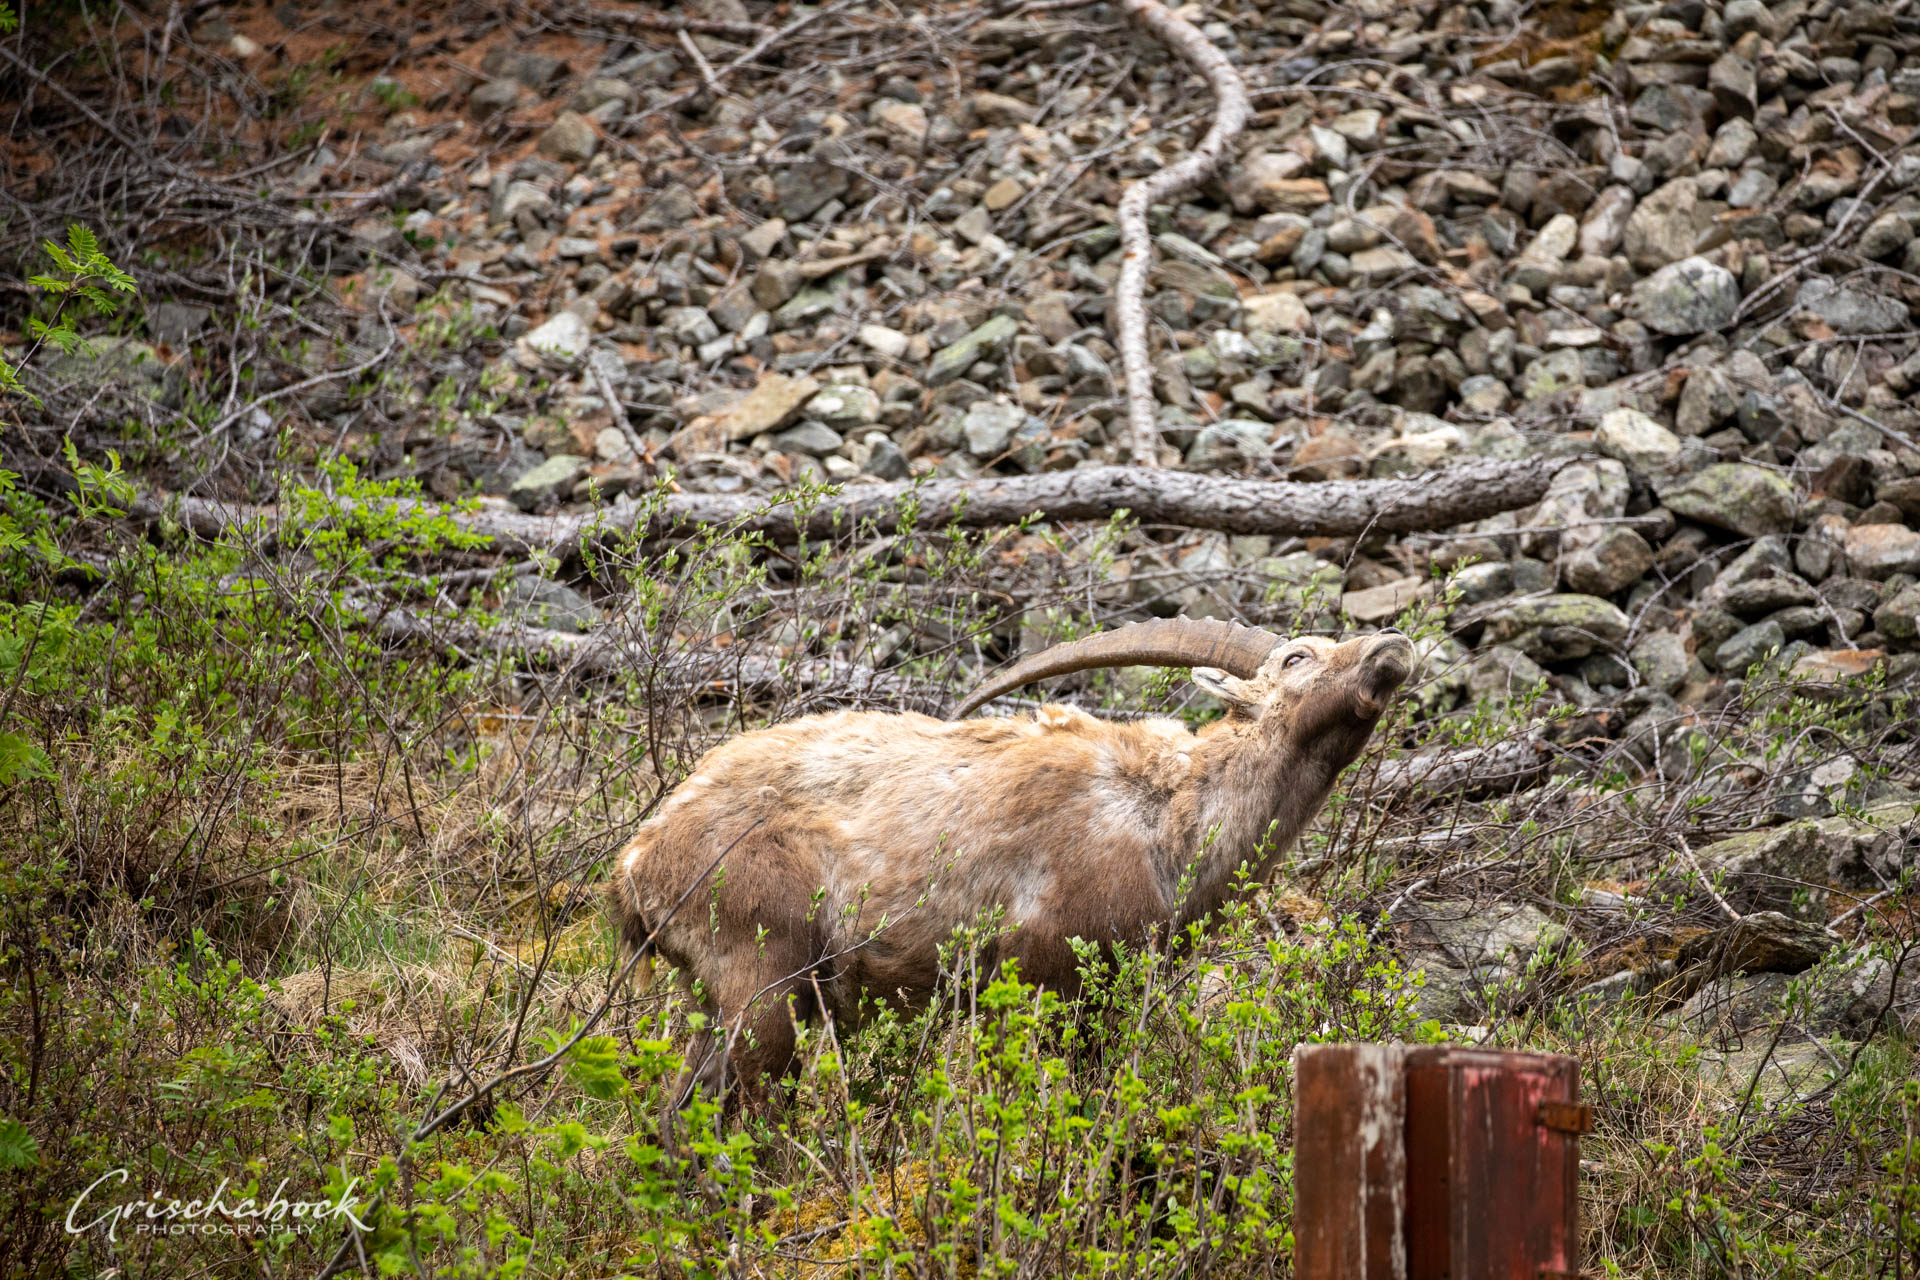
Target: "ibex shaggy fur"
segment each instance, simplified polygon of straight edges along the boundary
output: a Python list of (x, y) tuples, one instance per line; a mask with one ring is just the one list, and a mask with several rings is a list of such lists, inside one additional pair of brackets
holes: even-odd
[(1193, 667), (1192, 679), (1226, 703), (1228, 715), (1196, 733), (1171, 718), (1114, 724), (1056, 704), (1022, 716), (943, 721), (919, 714), (848, 712), (818, 715), (743, 735), (709, 753), (619, 856), (609, 894), (629, 947), (646, 942), (696, 983), (712, 1029), (696, 1054), (699, 1081), (716, 1090), (730, 1073), (751, 1088), (792, 1063), (796, 1017), (855, 1016), (863, 992), (910, 1008), (928, 1001), (938, 976), (938, 950), (959, 928), (1000, 912), (994, 961), (1011, 956), (1025, 979), (1071, 991), (1078, 979), (1071, 939), (1133, 944), (1212, 913), (1226, 898), (1243, 861), (1260, 877), (1322, 806), (1339, 772), (1359, 754), (1414, 660), (1410, 642), (1392, 630), (1340, 643), (1316, 637), (1289, 639), (1227, 623), (1177, 619), (1144, 623), (1052, 648), (1016, 665), (965, 700), (956, 715), (1032, 680), (1087, 668), (1145, 664)]

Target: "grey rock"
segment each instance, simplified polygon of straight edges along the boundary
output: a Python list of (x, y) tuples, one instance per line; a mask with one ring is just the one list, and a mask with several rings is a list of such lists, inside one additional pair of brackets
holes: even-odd
[(1580, 659), (1600, 649), (1616, 649), (1625, 641), (1629, 628), (1628, 616), (1608, 601), (1592, 595), (1565, 593), (1516, 600), (1495, 610), (1486, 620), (1485, 638), (1496, 644), (1510, 645), (1538, 662)]
[(1686, 939), (1675, 958), (1679, 968), (1695, 971), (1700, 978), (1714, 978), (1742, 972), (1797, 974), (1809, 969), (1841, 943), (1839, 937), (1818, 924), (1796, 920), (1774, 911), (1756, 911), (1711, 932)]
[(1595, 444), (1602, 454), (1619, 461), (1632, 470), (1644, 473), (1664, 472), (1676, 464), (1681, 457), (1681, 441), (1676, 435), (1647, 415), (1633, 408), (1621, 407), (1604, 413), (1595, 437)]
[(821, 161), (810, 161), (784, 167), (776, 172), (774, 179), (775, 195), (781, 216), (789, 222), (803, 221), (831, 202), (844, 196), (849, 188), (850, 178), (844, 170)]
[(1799, 499), (1790, 481), (1774, 472), (1750, 463), (1721, 463), (1655, 485), (1662, 503), (1679, 516), (1750, 537), (1790, 532), (1799, 508)]
[(162, 301), (148, 308), (146, 314), (148, 333), (155, 341), (176, 347), (185, 345), (204, 330), (211, 316), (210, 307)]
[(699, 204), (693, 192), (684, 185), (676, 183), (667, 187), (654, 196), (635, 218), (631, 226), (632, 230), (644, 233), (653, 233), (673, 230), (684, 225), (699, 215)]
[(1265, 422), (1245, 419), (1226, 419), (1202, 428), (1187, 452), (1187, 464), (1196, 470), (1207, 471), (1236, 468), (1248, 462), (1267, 458), (1271, 451), (1270, 439), (1273, 428)]
[(1574, 590), (1596, 596), (1611, 595), (1632, 584), (1654, 566), (1654, 553), (1643, 537), (1631, 528), (1615, 525), (1598, 527), (1597, 535), (1562, 555), (1560, 561), (1562, 575)]
[(583, 163), (592, 158), (598, 148), (599, 138), (591, 122), (578, 112), (562, 111), (549, 128), (542, 133), (536, 145), (540, 154), (559, 163), (572, 164)]
[(1743, 913), (1759, 910), (1778, 911), (1794, 919), (1825, 923), (1829, 850), (1815, 821), (1800, 821), (1781, 827), (1747, 833), (1697, 849), (1695, 857), (1707, 875), (1724, 874), (1728, 904)]
[(1796, 295), (1795, 307), (1813, 313), (1840, 334), (1888, 333), (1906, 328), (1909, 311), (1906, 304), (1893, 297), (1850, 285), (1838, 285), (1824, 277), (1805, 281)]
[(1773, 620), (1765, 620), (1742, 628), (1714, 649), (1713, 655), (1715, 667), (1728, 675), (1744, 675), (1753, 664), (1768, 660), (1779, 653), (1786, 643), (1786, 637), (1781, 626)]
[(844, 439), (840, 433), (818, 421), (808, 420), (780, 432), (772, 438), (773, 447), (780, 452), (797, 453), (815, 457), (824, 457), (837, 451), (844, 445)]
[(963, 433), (968, 452), (983, 462), (997, 457), (1006, 451), (1014, 435), (1026, 421), (1026, 413), (1016, 406), (989, 400), (980, 400), (969, 407), (965, 415)]
[(1409, 967), (1425, 970), (1427, 982), (1419, 995), (1424, 1015), (1447, 1021), (1467, 1021), (1484, 1008), (1486, 988), (1521, 977), (1533, 955), (1562, 938), (1563, 930), (1538, 909), (1528, 904), (1441, 900), (1410, 905), (1402, 910)]
[(1703, 258), (1687, 258), (1664, 266), (1632, 288), (1625, 309), (1627, 315), (1657, 332), (1673, 335), (1690, 335), (1720, 328), (1732, 323), (1741, 299), (1738, 283), (1729, 271)]
[(584, 354), (590, 345), (591, 331), (586, 321), (574, 311), (563, 310), (522, 336), (518, 343), (526, 350), (561, 361), (570, 361)]
[(481, 72), (488, 77), (501, 77), (515, 81), (536, 92), (543, 92), (568, 74), (568, 65), (563, 59), (503, 45), (489, 50), (481, 64)]
[(509, 489), (509, 498), (524, 511), (535, 512), (550, 509), (571, 496), (574, 486), (587, 472), (588, 460), (574, 455), (556, 454), (515, 480)]
[(1643, 198), (1628, 219), (1623, 233), (1622, 246), (1630, 262), (1638, 270), (1650, 272), (1692, 254), (1696, 235), (1694, 220), (1698, 197), (1696, 183), (1689, 177), (1675, 179), (1658, 188)]
[(1854, 574), (1868, 579), (1883, 580), (1897, 573), (1920, 574), (1920, 532), (1897, 524), (1862, 524), (1853, 526), (1845, 532), (1842, 545), (1847, 563)]
[(1920, 639), (1920, 584), (1905, 587), (1875, 608), (1872, 615), (1874, 627), (1888, 638), (1910, 644)]
[(569, 586), (534, 575), (523, 575), (512, 580), (503, 594), (503, 604), (508, 612), (518, 615), (529, 625), (550, 630), (573, 633), (585, 632), (600, 618), (599, 611), (580, 593)]
[(1644, 636), (1633, 645), (1629, 653), (1630, 661), (1642, 681), (1650, 687), (1669, 694), (1678, 688), (1686, 681), (1689, 668), (1689, 657), (1682, 639), (1674, 632), (1658, 631)]
[(1012, 341), (1018, 330), (1018, 324), (1009, 316), (995, 316), (956, 341), (936, 352), (929, 365), (926, 381), (929, 386), (938, 387), (959, 378), (976, 362), (998, 358)]

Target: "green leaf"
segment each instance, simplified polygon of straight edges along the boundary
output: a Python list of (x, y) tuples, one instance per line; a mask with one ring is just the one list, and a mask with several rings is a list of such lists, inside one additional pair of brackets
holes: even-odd
[[(8, 732), (0, 732), (0, 785), (6, 785), (27, 778), (50, 778), (55, 775), (50, 760), (40, 748), (20, 735)], [(4, 1134), (0, 1132), (0, 1168), (5, 1168)]]
[(21, 1123), (9, 1117), (0, 1116), (0, 1170), (15, 1170), (33, 1167), (39, 1163), (37, 1140)]

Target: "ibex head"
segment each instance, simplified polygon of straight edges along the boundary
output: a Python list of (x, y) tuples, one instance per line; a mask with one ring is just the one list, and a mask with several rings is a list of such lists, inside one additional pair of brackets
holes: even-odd
[(1309, 739), (1350, 730), (1363, 742), (1413, 667), (1414, 651), (1408, 638), (1393, 628), (1342, 643), (1313, 635), (1287, 639), (1264, 630), (1213, 620), (1175, 618), (1136, 624), (1050, 648), (1012, 667), (971, 694), (954, 713), (959, 718), (1001, 694), (1042, 678), (1100, 667), (1155, 665), (1191, 667), (1194, 682), (1224, 702), (1231, 720), (1289, 726), (1297, 737)]

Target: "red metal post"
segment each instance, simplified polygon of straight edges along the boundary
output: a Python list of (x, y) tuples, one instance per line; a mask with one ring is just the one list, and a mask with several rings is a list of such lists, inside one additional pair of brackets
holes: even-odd
[(1296, 1126), (1295, 1147), (1295, 1271), (1304, 1280), (1407, 1280), (1402, 1218), (1406, 1186), (1404, 1156), (1405, 1097), (1401, 1046), (1341, 1044), (1300, 1046), (1295, 1051)]
[[(1302, 1280), (1566, 1280), (1578, 1275), (1578, 1134), (1588, 1128), (1588, 1109), (1578, 1101), (1578, 1061), (1567, 1057), (1454, 1048), (1343, 1045), (1303, 1047), (1296, 1051), (1296, 1272)], [(1405, 1119), (1384, 1144), (1366, 1118), (1397, 1102)], [(1385, 1194), (1377, 1182), (1396, 1166), (1404, 1170), (1404, 1195)], [(1401, 1078), (1397, 1087), (1380, 1083), (1381, 1072)], [(1382, 1246), (1388, 1235), (1402, 1242), (1400, 1250)]]

